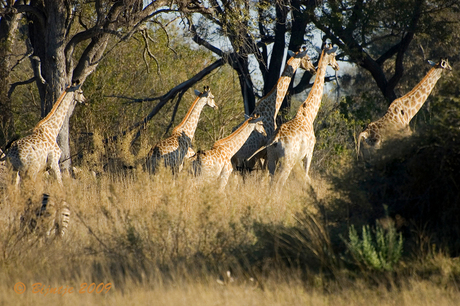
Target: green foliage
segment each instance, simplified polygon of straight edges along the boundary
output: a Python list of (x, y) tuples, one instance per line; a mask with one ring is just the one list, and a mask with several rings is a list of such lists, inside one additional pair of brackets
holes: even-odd
[(377, 224), (376, 229), (371, 229), (368, 224), (362, 227), (362, 234), (361, 239), (353, 225), (349, 229), (349, 240), (346, 244), (348, 249), (353, 257), (356, 263), (372, 270), (383, 271), (393, 271), (396, 265), (399, 261), (401, 257), (403, 248), (403, 238), (401, 233), (397, 233), (394, 225), (390, 225), (388, 229), (384, 229), (380, 224)]
[(354, 100), (348, 96), (342, 99), (338, 105), (330, 96), (326, 95), (323, 98), (321, 107), (314, 125), (316, 138), (317, 138), (312, 165), (314, 169), (318, 169), (323, 173), (331, 173), (349, 163), (355, 157), (355, 152), (354, 139), (364, 123), (363, 117), (356, 114), (353, 106)]
[[(161, 29), (154, 26), (149, 34), (156, 43), (150, 45), (150, 51), (156, 58), (144, 57), (144, 42), (141, 35), (135, 35), (134, 38), (119, 46), (100, 63), (97, 70), (89, 76), (84, 85), (87, 104), (77, 106), (72, 117), (71, 141), (73, 139), (72, 152), (87, 154), (92, 151), (95, 134), (105, 138), (117, 135), (143, 119), (155, 106), (159, 101), (132, 102), (137, 99), (160, 97), (176, 86), (192, 77), (215, 60), (209, 52), (193, 49), (183, 42), (182, 33), (170, 26), (167, 34)], [(242, 116), (243, 107), (238, 81), (231, 67), (226, 65), (207, 76), (183, 95), (179, 101), (177, 97), (162, 108), (144, 127), (141, 134), (142, 146), (150, 147), (169, 134), (174, 126), (181, 122), (195, 98), (194, 89), (202, 90), (203, 86), (209, 85), (220, 110), (214, 110), (205, 106), (200, 117), (200, 121), (196, 132), (194, 145), (198, 148), (207, 149), (218, 139), (229, 134), (233, 126), (237, 124)], [(116, 149), (108, 155), (119, 154)], [(74, 158), (74, 162), (78, 165), (81, 160)], [(131, 141), (124, 138), (119, 141)]]

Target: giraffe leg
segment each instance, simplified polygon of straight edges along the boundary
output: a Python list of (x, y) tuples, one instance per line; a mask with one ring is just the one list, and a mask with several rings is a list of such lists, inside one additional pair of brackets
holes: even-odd
[(61, 151), (57, 144), (55, 146), (49, 155), (49, 161), (51, 169), (54, 173), (55, 177), (60, 185), (62, 186), (62, 178), (60, 169), (59, 164), (59, 160), (61, 155)]
[(196, 154), (194, 150), (190, 147), (189, 147), (187, 152), (185, 156), (185, 158), (189, 159)]
[(37, 163), (32, 163), (26, 171), (22, 171), (18, 172), (19, 175), (24, 178), (25, 177), (32, 178), (33, 180), (37, 178), (38, 175), (42, 169)]
[(230, 161), (229, 162), (225, 164), (221, 172), (219, 179), (219, 188), (222, 192), (223, 191), (228, 182), (228, 180), (233, 170), (233, 167)]
[(305, 173), (306, 179), (309, 185), (310, 184), (311, 186), (311, 179), (308, 173), (309, 173), (309, 169), (311, 164), (314, 148), (316, 142), (316, 138), (314, 136), (312, 140), (311, 140), (309, 145), (307, 149), (307, 152), (303, 160)]
[(264, 169), (266, 169), (267, 165), (267, 148), (258, 153), (252, 160), (255, 160), (254, 164), (252, 168), (258, 167), (263, 170)]
[(16, 184), (15, 182), (16, 187), (19, 187), (21, 179), (20, 176), (20, 171), (17, 171), (16, 174)]
[(278, 162), (278, 155), (275, 147), (274, 149), (273, 146), (269, 146), (271, 147), (267, 147), (267, 161), (266, 161), (269, 172), (272, 177), (275, 174), (276, 166)]
[(295, 164), (291, 161), (284, 158), (285, 159), (281, 159), (278, 168), (278, 172), (276, 180), (276, 188), (280, 188), (284, 186), (291, 172), (294, 165)]

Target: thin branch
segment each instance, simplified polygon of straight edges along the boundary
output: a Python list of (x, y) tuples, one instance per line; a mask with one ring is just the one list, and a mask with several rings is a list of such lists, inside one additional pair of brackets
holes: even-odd
[(37, 18), (41, 25), (42, 26), (44, 27), (46, 23), (46, 17), (44, 13), (42, 11), (35, 7), (30, 5), (19, 5), (14, 7), (17, 11), (17, 13), (30, 13), (37, 17)]
[(35, 81), (36, 79), (36, 77), (33, 77), (25, 81), (16, 82), (10, 85), (10, 88), (8, 92), (8, 98), (11, 98), (11, 96), (17, 86), (26, 85), (31, 83)]
[(34, 52), (34, 50), (31, 44), (30, 39), (31, 38), (27, 38), (25, 42), (27, 50), (27, 51), (22, 58), (20, 58), (17, 62), (11, 69), (12, 72), (15, 68), (17, 66), (21, 63), (27, 58), (31, 56)]
[[(307, 72), (305, 72), (297, 86), (293, 87), (291, 95), (293, 95), (301, 93), (306, 90), (312, 87), (314, 83), (310, 83), (309, 80), (311, 78), (311, 74), (310, 74)], [(326, 83), (336, 80), (336, 76), (326, 76), (324, 80), (325, 84)]]
[(82, 19), (82, 15), (80, 11), (79, 13), (78, 20), (79, 23), (82, 27), (83, 28), (87, 31), (88, 30), (88, 26), (84, 23)]
[(154, 54), (150, 50), (148, 41), (150, 40), (150, 41), (154, 42), (154, 41), (150, 36), (147, 29), (142, 29), (141, 31), (145, 46), (143, 54), (144, 61), (147, 67), (147, 71), (149, 70), (148, 61), (147, 63), (146, 54), (147, 54), (156, 62), (157, 68), (157, 74), (160, 78), (161, 80), (161, 74), (160, 65), (157, 59)]
[(32, 55), (31, 60), (33, 67), (34, 74), (36, 79), (40, 81), (43, 85), (44, 83), (45, 85), (46, 81), (43, 77), (41, 71), (41, 61), (39, 57), (37, 56), (33, 56)]
[(66, 25), (65, 34), (66, 37), (70, 32), (71, 27), (73, 24), (76, 17), (76, 16), (73, 9), (74, 8), (74, 4), (73, 6), (70, 1), (65, 1), (65, 5), (67, 13), (65, 24)]
[(196, 27), (190, 22), (189, 21), (190, 26), (189, 29), (190, 31), (193, 35), (192, 40), (199, 45), (203, 46), (214, 53), (224, 58), (225, 54), (223, 51), (216, 47), (212, 45), (208, 42), (199, 36), (196, 30)]
[[(166, 36), (167, 42), (166, 47), (176, 54), (176, 55), (178, 54), (172, 47), (171, 49), (170, 42), (170, 38), (168, 32), (166, 31), (166, 27), (171, 23), (177, 19), (178, 18), (174, 18), (173, 20), (169, 22), (165, 25), (155, 20), (156, 21), (151, 21), (151, 22), (160, 26), (160, 27), (164, 32)], [(150, 36), (149, 37), (150, 39)], [(153, 43), (153, 40), (152, 41)]]

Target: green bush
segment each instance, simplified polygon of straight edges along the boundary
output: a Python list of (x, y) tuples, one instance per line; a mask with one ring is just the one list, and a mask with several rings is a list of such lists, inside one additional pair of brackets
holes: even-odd
[(375, 229), (371, 229), (368, 225), (363, 226), (361, 239), (353, 225), (349, 229), (349, 241), (346, 243), (347, 247), (356, 263), (371, 270), (386, 271), (393, 271), (395, 266), (401, 258), (403, 247), (403, 239), (402, 234), (396, 232), (396, 228), (392, 225), (385, 229), (380, 225), (377, 225)]

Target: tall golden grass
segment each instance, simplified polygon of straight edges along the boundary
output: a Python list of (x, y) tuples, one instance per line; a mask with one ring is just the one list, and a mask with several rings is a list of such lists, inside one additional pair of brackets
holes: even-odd
[[(143, 304), (166, 305), (402, 305), (452, 305), (458, 301), (459, 291), (451, 277), (459, 266), (455, 261), (444, 258), (444, 268), (435, 273), (441, 278), (433, 279), (419, 276), (401, 281), (399, 277), (387, 276), (385, 281), (367, 281), (350, 272), (340, 272), (345, 269), (338, 262), (338, 255), (331, 255), (332, 250), (323, 203), (334, 194), (326, 180), (317, 177), (312, 188), (303, 181), (301, 171), (294, 172), (285, 188), (276, 192), (270, 188), (268, 175), (264, 172), (254, 172), (243, 177), (237, 173), (232, 176), (224, 192), (219, 192), (216, 183), (202, 181), (189, 175), (187, 169), (175, 177), (166, 168), (153, 175), (147, 174), (139, 165), (137, 169), (94, 175), (89, 168), (81, 169), (76, 178), (64, 177), (62, 189), (51, 177), (25, 183), (19, 188), (9, 184), (1, 193), (0, 217), (0, 305), (76, 305), (136, 305)], [(20, 227), (20, 217), (29, 201), (38, 207), (43, 193), (49, 193), (56, 206), (65, 201), (71, 210), (71, 221), (64, 238), (47, 238), (35, 233), (25, 233)], [(33, 292), (34, 283), (40, 283), (47, 287), (74, 287), (75, 292), (66, 294), (42, 294)], [(77, 293), (82, 283), (112, 285), (108, 292)], [(22, 295), (14, 291), (17, 282), (23, 282), (27, 289)], [(320, 270), (305, 263), (305, 258), (321, 265)], [(297, 247), (286, 235), (307, 245)], [(303, 230), (292, 231), (300, 226)], [(295, 264), (296, 257), (301, 264)]]

